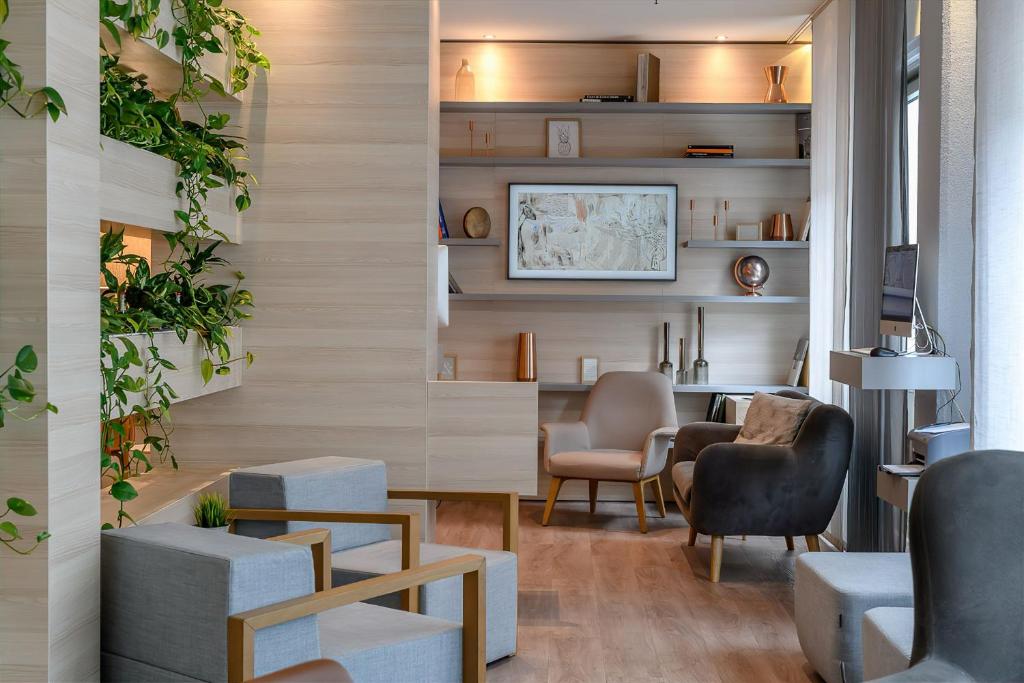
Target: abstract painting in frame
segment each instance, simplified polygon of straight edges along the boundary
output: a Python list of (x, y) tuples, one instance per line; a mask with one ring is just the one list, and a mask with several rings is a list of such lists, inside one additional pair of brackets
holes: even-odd
[(676, 219), (677, 185), (523, 184), (510, 183), (509, 191), (508, 279), (559, 280), (672, 281), (676, 280)]

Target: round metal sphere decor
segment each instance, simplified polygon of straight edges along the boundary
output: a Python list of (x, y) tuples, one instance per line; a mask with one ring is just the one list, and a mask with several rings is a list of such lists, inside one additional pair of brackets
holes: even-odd
[(762, 296), (761, 290), (769, 278), (770, 270), (767, 262), (759, 256), (749, 255), (740, 258), (734, 263), (733, 272), (735, 280), (739, 285), (747, 290), (746, 296)]
[(491, 228), (491, 220), (487, 211), (481, 207), (473, 207), (466, 212), (463, 219), (463, 226), (466, 236), (470, 238), (480, 239), (485, 238), (489, 235)]

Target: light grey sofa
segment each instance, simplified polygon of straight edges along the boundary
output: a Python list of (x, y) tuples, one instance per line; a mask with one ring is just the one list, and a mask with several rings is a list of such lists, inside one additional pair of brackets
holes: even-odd
[[(404, 680), (449, 682), (463, 680), (463, 638), (479, 635), (464, 632), (459, 623), (358, 602), (317, 614), (327, 599), (339, 604), (352, 597), (341, 594), (349, 588), (314, 593), (313, 554), (309, 548), (177, 524), (157, 524), (107, 531), (102, 534), (101, 676), (104, 681), (139, 683), (161, 681), (227, 681), (229, 672), (229, 630), (241, 624), (240, 632), (260, 626), (258, 618), (271, 625), (256, 630), (247, 651), (252, 665), (249, 678), (322, 657), (341, 662), (355, 683), (387, 683)], [(297, 600), (304, 613), (281, 623), (278, 603)], [(231, 681), (242, 681), (237, 662), (246, 658), (238, 656)], [(420, 567), (421, 576), (433, 568)], [(476, 557), (477, 572), (483, 567)], [(466, 680), (475, 680), (476, 670)]]
[[(337, 457), (323, 457), (241, 469), (230, 474), (230, 507), (237, 512), (236, 530), (239, 534), (264, 538), (312, 527), (328, 527), (332, 533), (333, 585), (343, 585), (404, 569), (414, 556), (423, 562), (436, 562), (467, 553), (482, 555), (486, 564), (486, 590), (487, 662), (515, 654), (517, 632), (517, 560), (516, 553), (518, 501), (517, 494), (389, 490), (383, 461)], [(498, 501), (505, 506), (505, 551), (471, 549), (418, 541), (418, 516), (387, 512), (389, 497), (407, 499), (470, 499)], [(423, 614), (451, 621), (461, 620), (462, 589), (458, 577), (427, 583), (411, 599)], [(384, 524), (327, 522), (323, 514), (295, 515), (299, 511), (331, 513), (360, 512), (369, 522), (380, 521)], [(409, 599), (394, 593), (374, 603), (393, 607), (416, 608)], [(268, 520), (258, 510), (288, 510), (276, 520)], [(404, 539), (392, 539), (389, 525), (402, 524)], [(315, 521), (297, 521), (301, 517)]]
[(863, 679), (870, 681), (905, 670), (909, 667), (913, 645), (914, 611), (913, 607), (877, 607), (867, 611), (864, 615), (862, 625)]
[(799, 642), (808, 662), (829, 683), (859, 683), (864, 680), (862, 668), (862, 620), (865, 612), (876, 607), (909, 607), (913, 605), (913, 583), (909, 555), (905, 553), (844, 553), (820, 552), (803, 554), (796, 560), (795, 593), (795, 617)]

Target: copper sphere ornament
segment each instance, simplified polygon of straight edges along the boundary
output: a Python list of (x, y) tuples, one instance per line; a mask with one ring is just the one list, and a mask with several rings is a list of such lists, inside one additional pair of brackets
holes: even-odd
[(747, 290), (746, 296), (762, 296), (761, 290), (769, 278), (770, 272), (768, 264), (761, 256), (749, 255), (740, 258), (734, 263), (733, 272), (735, 281), (742, 287)]

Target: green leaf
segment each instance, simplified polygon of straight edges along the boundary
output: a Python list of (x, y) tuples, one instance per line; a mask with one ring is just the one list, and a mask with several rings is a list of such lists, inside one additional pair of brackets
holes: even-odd
[(3, 24), (7, 19), (9, 15), (9, 11), (8, 0), (0, 0), (0, 24)]
[(41, 543), (47, 540), (47, 539), (51, 538), (51, 534), (47, 531), (43, 531), (37, 535), (36, 540), (37, 543)]
[(6, 504), (9, 509), (16, 514), (22, 516), (35, 516), (37, 513), (36, 509), (29, 503), (23, 499), (15, 497), (7, 498)]
[(114, 527), (111, 523), (107, 522), (108, 523), (103, 523), (101, 527), (101, 531), (110, 530), (114, 529)]
[(38, 366), (38, 359), (31, 345), (25, 345), (18, 351), (15, 362), (15, 366), (20, 370), (27, 373), (34, 372)]
[(0, 531), (1, 531), (7, 534), (12, 538), (6, 540), (13, 540), (20, 539), (21, 535), (19, 529), (14, 523), (4, 520), (6, 521), (0, 521)]
[(34, 399), (35, 393), (34, 388), (31, 383), (23, 379), (18, 373), (8, 375), (7, 390), (12, 399), (21, 402), (29, 403)]
[(209, 358), (206, 358), (201, 361), (201, 375), (205, 384), (209, 383), (213, 376), (214, 366), (212, 362)]
[(130, 501), (138, 496), (138, 492), (136, 490), (129, 482), (122, 480), (116, 482), (111, 486), (110, 493), (112, 497), (119, 501), (124, 502)]

